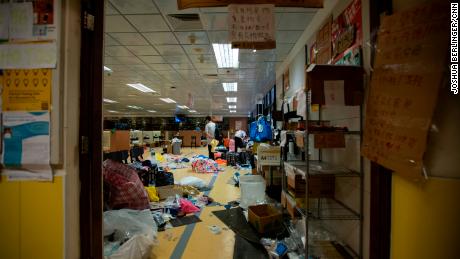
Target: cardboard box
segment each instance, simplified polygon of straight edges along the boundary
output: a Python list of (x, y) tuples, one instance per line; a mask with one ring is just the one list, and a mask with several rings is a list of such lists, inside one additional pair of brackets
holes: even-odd
[(286, 171), (287, 177), (287, 183), (288, 187), (292, 188), (296, 193), (300, 194), (305, 193), (306, 183), (305, 179), (303, 179), (303, 175), (300, 174), (295, 171)]
[(269, 146), (260, 144), (257, 150), (258, 164), (261, 165), (272, 165), (276, 166), (280, 165), (280, 162), (281, 150), (280, 146)]
[(302, 131), (296, 131), (295, 134), (295, 138), (296, 144), (299, 148), (303, 148), (304, 146), (304, 133), (306, 132)]
[(130, 150), (130, 131), (128, 131), (116, 130), (115, 132), (111, 132), (110, 139), (110, 152), (129, 150)]
[[(267, 186), (272, 184), (278, 186), (282, 185), (281, 184), (281, 180), (282, 174), (281, 168), (279, 166), (262, 166), (260, 169), (260, 174), (265, 177), (264, 178), (267, 185)], [(270, 174), (270, 167), (272, 168), (272, 174)], [(271, 180), (271, 175), (273, 178), (273, 180)]]
[(285, 191), (283, 190), (281, 193), (281, 204), (283, 208), (286, 208), (287, 204), (287, 200), (286, 195), (287, 195)]
[(267, 204), (261, 204), (263, 205), (248, 206), (248, 220), (251, 225), (260, 233), (267, 233), (271, 232), (278, 231), (282, 225), (282, 213), (276, 209), (272, 206)]
[(335, 176), (330, 174), (325, 174), (323, 175), (318, 175), (312, 176), (308, 178), (308, 193), (309, 197), (314, 198), (334, 198), (335, 192)]
[(325, 105), (324, 81), (331, 81), (344, 80), (344, 97), (345, 105), (361, 105), (363, 102), (363, 93), (364, 71), (362, 67), (345, 65), (320, 65), (312, 64), (307, 68), (306, 75), (306, 81), (305, 86), (307, 91), (311, 89), (311, 103)]
[(317, 148), (344, 148), (345, 146), (345, 137), (344, 133), (340, 132), (326, 132), (322, 133), (315, 133), (314, 138), (314, 147)]
[(286, 209), (292, 218), (294, 218), (298, 216), (299, 214), (296, 208), (296, 203), (295, 199), (294, 199), (287, 194), (285, 195), (286, 199)]

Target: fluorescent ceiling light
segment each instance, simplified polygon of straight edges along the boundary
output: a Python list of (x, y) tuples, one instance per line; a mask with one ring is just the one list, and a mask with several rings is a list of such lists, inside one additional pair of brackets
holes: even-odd
[(118, 102), (110, 99), (104, 98), (103, 97), (103, 101), (107, 103), (116, 103)]
[(104, 71), (107, 72), (112, 72), (112, 70), (108, 67), (104, 66)]
[(152, 89), (140, 83), (136, 83), (132, 84), (127, 84), (127, 85), (136, 89), (142, 92), (153, 92), (151, 93), (157, 92)]
[(239, 49), (235, 48), (236, 49), (232, 49), (231, 44), (218, 44), (214, 43), (213, 46), (214, 52), (218, 66), (218, 68), (238, 68), (239, 64), (238, 59)]
[(226, 98), (228, 103), (237, 102), (237, 97), (228, 97)]
[(112, 110), (107, 110), (107, 112), (112, 113), (118, 113), (118, 111)]
[(231, 83), (222, 83), (223, 87), (225, 92), (236, 92), (237, 90), (237, 83), (235, 82)]
[(138, 110), (143, 108), (138, 106), (132, 105), (127, 105), (128, 108), (137, 109)]
[(228, 108), (231, 109), (235, 109), (238, 107), (235, 105), (229, 105)]
[(169, 98), (158, 98), (161, 100), (167, 103), (175, 103), (177, 102)]
[(236, 113), (236, 110), (230, 110), (230, 113)]
[(198, 111), (194, 110), (189, 110), (190, 113), (196, 113)]
[(184, 109), (188, 109), (190, 108), (184, 105), (180, 105), (176, 107), (179, 107), (177, 108)]
[(153, 113), (157, 113), (156, 112), (155, 110), (147, 110), (147, 112)]

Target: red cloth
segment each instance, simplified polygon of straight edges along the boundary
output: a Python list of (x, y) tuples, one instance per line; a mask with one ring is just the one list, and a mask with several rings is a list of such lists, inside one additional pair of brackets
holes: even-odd
[(103, 174), (104, 180), (110, 187), (110, 195), (109, 204), (112, 209), (117, 209), (126, 208), (139, 210), (148, 209), (149, 207), (149, 201), (148, 196), (139, 177), (134, 169), (124, 164), (111, 160), (106, 160), (103, 164)]
[(225, 138), (224, 141), (224, 146), (228, 148), (229, 146), (230, 139), (229, 138)]

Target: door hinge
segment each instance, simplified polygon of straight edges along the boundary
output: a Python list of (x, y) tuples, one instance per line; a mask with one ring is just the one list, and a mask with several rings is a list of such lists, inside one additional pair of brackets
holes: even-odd
[(80, 150), (81, 154), (88, 154), (89, 146), (89, 140), (88, 136), (81, 136)]
[(89, 31), (94, 31), (94, 15), (90, 14), (89, 13), (85, 11), (84, 14), (84, 23), (83, 25), (84, 29), (91, 30)]

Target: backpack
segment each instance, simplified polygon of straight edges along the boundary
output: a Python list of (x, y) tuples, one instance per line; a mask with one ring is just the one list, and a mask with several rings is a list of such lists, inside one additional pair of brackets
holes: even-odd
[(214, 134), (214, 138), (218, 140), (222, 139), (221, 138), (221, 132), (219, 127), (216, 123)]

